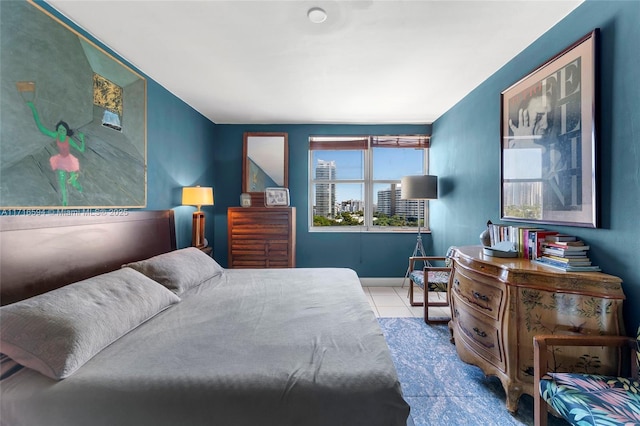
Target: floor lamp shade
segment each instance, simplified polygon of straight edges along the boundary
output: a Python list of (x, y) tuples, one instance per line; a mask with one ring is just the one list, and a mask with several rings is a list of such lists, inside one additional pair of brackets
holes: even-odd
[(420, 200), (431, 199), (437, 199), (438, 190), (437, 189), (437, 176), (429, 175), (415, 175), (411, 176), (406, 176), (401, 178), (401, 199), (416, 199)]
[(197, 211), (193, 213), (192, 241), (192, 245), (199, 248), (206, 247), (204, 235), (205, 225), (205, 219), (204, 214), (201, 210), (201, 205), (214, 205), (213, 195), (213, 191), (211, 187), (203, 187), (197, 186), (195, 187), (184, 187), (182, 191), (182, 204), (197, 206)]

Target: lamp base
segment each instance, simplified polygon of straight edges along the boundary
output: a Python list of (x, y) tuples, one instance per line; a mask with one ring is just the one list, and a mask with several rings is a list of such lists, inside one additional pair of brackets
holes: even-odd
[(192, 245), (197, 248), (201, 248), (205, 247), (205, 240), (204, 236), (205, 224), (205, 219), (203, 211), (197, 211), (193, 213), (192, 239)]
[[(420, 233), (419, 234), (418, 232), (416, 245), (413, 252), (412, 257), (416, 257), (419, 256), (424, 257), (426, 256), (422, 241), (422, 237)], [(410, 267), (409, 265), (405, 274), (402, 284), (401, 288), (404, 288), (405, 283), (411, 272)]]

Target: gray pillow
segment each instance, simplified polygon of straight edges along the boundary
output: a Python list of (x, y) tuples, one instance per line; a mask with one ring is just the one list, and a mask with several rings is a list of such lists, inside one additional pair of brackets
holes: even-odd
[(19, 363), (54, 379), (60, 379), (68, 377), (108, 345), (171, 305), (180, 301), (177, 296), (156, 282), (130, 268), (126, 268), (94, 277), (15, 303), (0, 308), (0, 351)]
[(196, 287), (208, 280), (223, 273), (224, 269), (212, 258), (195, 247), (190, 247), (155, 256), (145, 260), (124, 265), (124, 267), (130, 267), (142, 273), (155, 281), (160, 283), (179, 295), (191, 288)]

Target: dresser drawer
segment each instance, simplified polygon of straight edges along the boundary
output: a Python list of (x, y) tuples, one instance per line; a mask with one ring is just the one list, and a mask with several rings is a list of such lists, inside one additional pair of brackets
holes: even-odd
[(295, 208), (267, 208), (254, 207), (250, 208), (228, 208), (228, 232), (229, 268), (266, 268), (295, 267)]
[(475, 315), (470, 311), (458, 307), (462, 302), (454, 292), (453, 297), (453, 315), (455, 319), (454, 326), (458, 328), (458, 335), (465, 341), (466, 345), (483, 358), (503, 371), (505, 367), (503, 352), (500, 347), (501, 343), (500, 332), (497, 326), (494, 322)]
[(266, 248), (266, 252), (268, 257), (274, 260), (278, 259), (282, 259), (286, 260), (289, 255), (288, 244), (285, 242), (274, 241), (267, 244)]
[(473, 259), (465, 258), (459, 258), (455, 260), (462, 266), (468, 269), (472, 270), (488, 275), (492, 277), (497, 278), (503, 276), (504, 270), (496, 265), (494, 265)]
[(258, 259), (287, 260), (289, 256), (289, 246), (287, 241), (276, 240), (272, 241), (268, 240), (245, 240), (232, 243), (232, 248), (235, 260), (237, 260), (241, 257), (245, 258), (250, 257)]
[(246, 252), (248, 251), (265, 253), (271, 251), (287, 251), (289, 246), (288, 242), (286, 240), (278, 239), (265, 239), (261, 240), (247, 239), (238, 239), (231, 242), (234, 252)]
[(494, 320), (499, 320), (500, 309), (504, 300), (504, 290), (489, 284), (478, 281), (478, 276), (473, 279), (465, 275), (460, 269), (455, 269), (452, 285), (452, 291), (461, 301), (479, 313), (490, 317)]
[(273, 268), (289, 268), (288, 258), (278, 259), (262, 257), (263, 258), (250, 256), (244, 257), (246, 256), (238, 255), (233, 261), (232, 268), (248, 268), (252, 269)]
[(264, 224), (271, 226), (277, 226), (288, 227), (290, 222), (290, 212), (285, 209), (259, 209), (254, 208), (245, 210), (238, 209), (229, 211), (231, 223), (235, 227), (240, 227), (244, 226), (253, 227), (257, 225)]
[(263, 225), (256, 225), (254, 226), (241, 226), (232, 228), (231, 233), (231, 239), (239, 241), (243, 240), (247, 241), (251, 241), (269, 239), (287, 239), (289, 234), (288, 228), (281, 226), (271, 226), (267, 227)]

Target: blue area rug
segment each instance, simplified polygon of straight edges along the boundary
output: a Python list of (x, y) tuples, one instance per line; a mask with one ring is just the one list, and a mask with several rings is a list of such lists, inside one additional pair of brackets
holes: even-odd
[[(450, 334), (447, 325), (426, 325), (422, 318), (379, 318), (379, 322), (390, 349), (400, 380), (405, 399), (411, 407), (411, 415), (415, 426), (488, 425), (500, 426), (507, 425), (533, 425), (533, 398), (525, 394), (520, 398), (517, 414), (513, 415), (507, 411), (505, 403), (505, 393), (499, 380), (494, 377), (485, 377), (484, 373), (477, 367), (466, 364), (459, 359), (454, 346), (450, 341)], [(549, 426), (569, 425), (564, 420), (549, 417)]]

